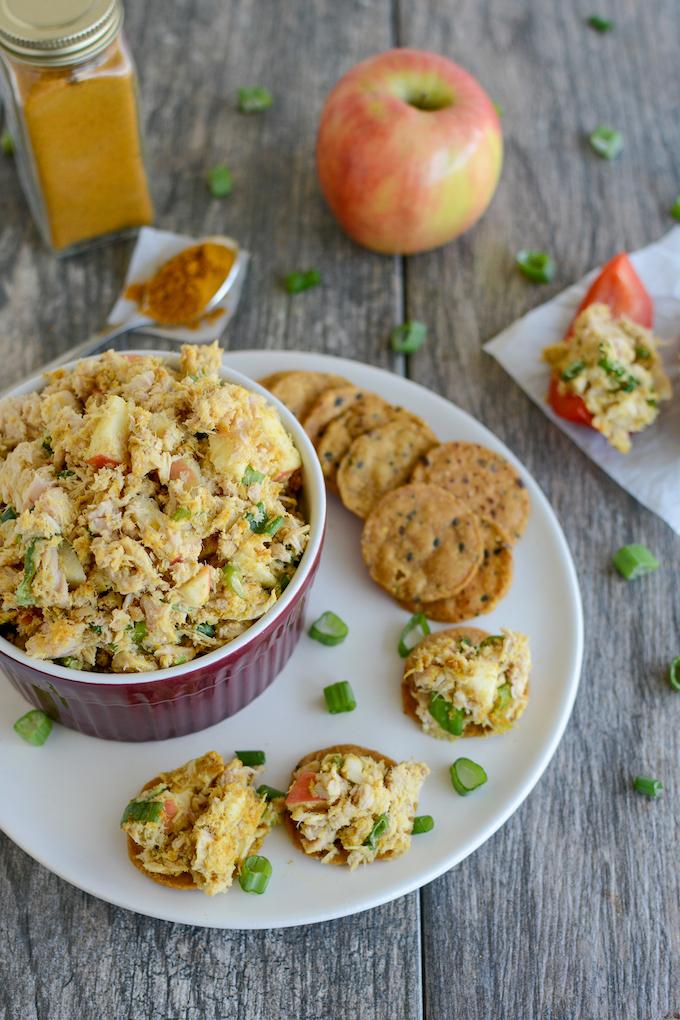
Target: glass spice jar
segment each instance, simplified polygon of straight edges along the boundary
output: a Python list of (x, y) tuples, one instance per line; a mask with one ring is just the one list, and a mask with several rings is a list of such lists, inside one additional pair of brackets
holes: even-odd
[(120, 0), (0, 0), (0, 82), (21, 184), (34, 217), (47, 244), (60, 255), (75, 253), (95, 240), (125, 233), (152, 222), (153, 210), (144, 164), (135, 69), (122, 32), (123, 13)]

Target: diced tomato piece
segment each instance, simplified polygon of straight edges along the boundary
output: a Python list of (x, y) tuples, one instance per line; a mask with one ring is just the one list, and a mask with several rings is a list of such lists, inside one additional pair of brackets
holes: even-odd
[(326, 799), (313, 793), (311, 787), (316, 778), (316, 773), (312, 772), (302, 772), (297, 778), (286, 798), (286, 805), (291, 806), (302, 804), (323, 803)]
[(548, 399), (555, 413), (567, 420), (592, 427), (592, 421), (593, 417), (581, 396), (568, 392), (560, 392), (557, 377), (553, 376), (551, 380)]
[(167, 799), (164, 803), (164, 811), (166, 815), (169, 819), (175, 816), (177, 812), (177, 806), (176, 802), (172, 799)]
[(575, 320), (582, 311), (590, 305), (596, 303), (604, 303), (609, 307), (614, 317), (626, 316), (635, 322), (649, 329), (653, 327), (653, 305), (652, 300), (628, 256), (625, 252), (620, 252), (606, 264), (585, 295), (567, 332), (567, 337), (572, 333)]

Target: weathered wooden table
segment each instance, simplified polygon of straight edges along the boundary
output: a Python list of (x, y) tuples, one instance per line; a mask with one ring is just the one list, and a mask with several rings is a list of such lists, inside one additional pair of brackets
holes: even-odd
[[(561, 518), (577, 563), (586, 613), (588, 650), (574, 715), (552, 764), (530, 798), (498, 834), (464, 863), (426, 888), (382, 908), (324, 925), (265, 933), (214, 932), (152, 921), (106, 905), (63, 883), (0, 836), (0, 1016), (11, 1018), (243, 1018), (488, 1020), (657, 1020), (680, 1016), (680, 898), (677, 841), (679, 699), (663, 681), (664, 667), (680, 650), (676, 573), (680, 546), (668, 528), (615, 486), (533, 407), (480, 348), (482, 341), (620, 248), (635, 248), (660, 236), (671, 224), (667, 211), (680, 187), (680, 132), (677, 109), (680, 27), (675, 0), (603, 0), (602, 6), (543, 0), (238, 0), (148, 0), (127, 6), (128, 34), (139, 63), (160, 226), (192, 234), (230, 232), (255, 253), (242, 305), (225, 338), (229, 347), (304, 348), (349, 356), (406, 372), (473, 413), (513, 448), (542, 485)], [(342, 236), (316, 191), (313, 153), (316, 124), (323, 98), (340, 74), (361, 58), (396, 44), (430, 48), (462, 61), (505, 110), (506, 165), (497, 198), (479, 226), (443, 251), (408, 259), (379, 257), (358, 249)], [(125, 242), (59, 263), (42, 249), (20, 194), (11, 161), (0, 159), (0, 388), (100, 327), (120, 286), (131, 247)], [(609, 569), (611, 551), (634, 539), (657, 551), (664, 568), (651, 578), (627, 586)], [(386, 341), (390, 328), (410, 315), (430, 324), (429, 344), (405, 366), (393, 360)], [(514, 251), (523, 246), (552, 250), (559, 266), (554, 284), (540, 288), (529, 285), (513, 268)], [(625, 132), (625, 151), (613, 165), (596, 158), (583, 138), (602, 119)], [(234, 111), (234, 90), (246, 84), (266, 84), (277, 98), (273, 110), (247, 119)], [(279, 284), (282, 273), (310, 265), (322, 270), (323, 287), (291, 299)], [(204, 184), (205, 169), (224, 160), (234, 170), (232, 197), (213, 201)], [(640, 771), (666, 780), (664, 799), (652, 803), (630, 792), (631, 776)], [(592, 12), (614, 17), (616, 30), (600, 36), (583, 23)]]

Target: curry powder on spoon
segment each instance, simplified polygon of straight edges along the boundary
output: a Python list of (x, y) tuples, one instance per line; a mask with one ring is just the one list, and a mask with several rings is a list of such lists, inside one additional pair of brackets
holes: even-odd
[(138, 304), (141, 312), (161, 325), (192, 325), (196, 323), (228, 274), (235, 260), (236, 252), (225, 245), (214, 242), (204, 242), (185, 249), (162, 265), (152, 277), (144, 283), (132, 284), (126, 288), (124, 296)]

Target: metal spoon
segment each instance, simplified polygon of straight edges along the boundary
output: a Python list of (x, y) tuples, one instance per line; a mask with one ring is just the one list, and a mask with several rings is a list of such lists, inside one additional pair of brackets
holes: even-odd
[[(122, 323), (108, 326), (87, 339), (65, 351), (39, 369), (42, 374), (70, 361), (90, 355), (100, 347), (123, 334), (157, 324), (151, 317), (139, 315), (132, 316)], [(194, 247), (196, 243), (211, 241), (236, 250), (236, 256), (226, 276), (201, 313), (202, 316), (216, 308), (233, 285), (241, 269), (242, 261), (239, 257), (238, 246), (230, 239), (218, 237), (209, 237), (186, 247)], [(34, 373), (0, 391), (0, 399), (34, 375)], [(229, 244), (224, 243), (229, 239)]]

